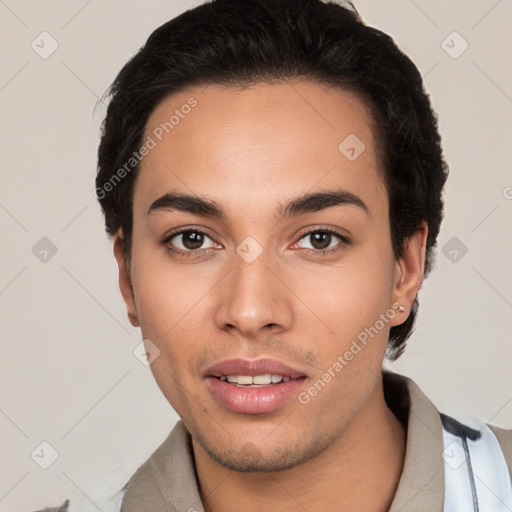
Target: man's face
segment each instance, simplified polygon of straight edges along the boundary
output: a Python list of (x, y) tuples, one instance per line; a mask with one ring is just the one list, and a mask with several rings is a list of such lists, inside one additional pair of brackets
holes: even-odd
[[(157, 346), (161, 353), (150, 367), (160, 388), (193, 436), (194, 442), (221, 463), (238, 470), (283, 469), (309, 459), (324, 450), (376, 400), (389, 328), (407, 317), (389, 314), (400, 269), (392, 254), (387, 198), (368, 109), (354, 94), (308, 82), (289, 84), (257, 84), (241, 90), (219, 86), (191, 88), (168, 97), (158, 105), (147, 123), (145, 138), (149, 136), (157, 143), (144, 158), (134, 189), (132, 260), (133, 299), (127, 298), (128, 309), (138, 318), (143, 336)], [(365, 206), (333, 201), (285, 210), (285, 205), (304, 195), (329, 192), (339, 193), (342, 189), (358, 197)], [(187, 211), (187, 202), (155, 201), (170, 193), (196, 196), (220, 207), (224, 217), (205, 215), (203, 210)], [(167, 135), (161, 128), (178, 109), (182, 114)], [(194, 109), (182, 108), (192, 96), (198, 102)], [(273, 385), (266, 375), (275, 375)]]

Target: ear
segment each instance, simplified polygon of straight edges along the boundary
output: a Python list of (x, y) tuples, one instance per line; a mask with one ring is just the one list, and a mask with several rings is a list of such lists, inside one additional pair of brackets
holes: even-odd
[(140, 326), (135, 304), (133, 288), (131, 280), (129, 265), (126, 259), (124, 248), (124, 242), (121, 229), (114, 235), (113, 242), (113, 247), (114, 253), (119, 269), (119, 287), (127, 309), (127, 315), (130, 322), (135, 328)]
[[(394, 325), (399, 325), (406, 321), (408, 317), (418, 292), (421, 286), (423, 278), (426, 253), (426, 242), (428, 231), (428, 226), (426, 221), (422, 221), (421, 225), (409, 238), (404, 241), (403, 252), (402, 256), (395, 264), (395, 271), (393, 293), (393, 303), (396, 314), (389, 324)], [(401, 312), (395, 305), (398, 303), (403, 305), (405, 309)]]

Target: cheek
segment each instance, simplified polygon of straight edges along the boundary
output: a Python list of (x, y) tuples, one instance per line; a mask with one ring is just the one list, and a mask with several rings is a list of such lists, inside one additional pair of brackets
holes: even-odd
[(196, 274), (188, 272), (178, 272), (168, 264), (147, 258), (138, 260), (144, 263), (137, 268), (137, 278), (134, 282), (134, 295), (143, 338), (151, 340), (160, 350), (159, 355), (151, 365), (150, 368), (157, 384), (166, 398), (182, 417), (186, 417), (190, 402), (194, 402), (191, 398), (195, 397), (194, 362), (204, 343), (204, 331), (202, 335), (198, 319), (208, 317), (205, 308), (207, 302), (204, 297), (208, 290), (205, 279), (199, 279)]
[(161, 351), (165, 351), (171, 357), (177, 357), (173, 352), (179, 353), (174, 349), (179, 347), (180, 351), (186, 353), (192, 350), (194, 344), (198, 344), (201, 338), (198, 332), (198, 317), (207, 318), (208, 296), (212, 288), (209, 277), (204, 272), (193, 265), (172, 265), (161, 250), (142, 249), (134, 249), (132, 261), (133, 279), (135, 302), (143, 336), (153, 341)]
[(372, 390), (382, 365), (389, 333), (390, 323), (395, 313), (391, 308), (390, 300), (392, 292), (390, 259), (369, 257), (365, 258), (361, 255), (352, 262), (347, 260), (343, 268), (331, 269), (330, 275), (324, 275), (325, 269), (303, 281), (301, 292), (305, 302), (322, 320), (303, 324), (309, 338), (315, 339), (315, 354), (319, 362), (318, 372), (301, 398), (310, 401), (316, 415), (323, 418), (325, 424), (338, 425), (340, 416), (347, 418), (361, 407)]
[[(180, 264), (173, 263), (171, 257), (164, 248), (157, 246), (155, 242), (152, 243), (148, 236), (137, 244), (134, 244), (132, 262), (134, 291), (139, 311), (148, 315), (147, 319), (153, 321), (157, 320), (169, 322), (177, 316), (183, 316), (193, 302), (195, 295), (200, 294), (202, 290), (197, 287), (202, 282), (198, 277), (202, 272), (194, 269), (194, 265)], [(166, 319), (167, 315), (172, 315)]]
[[(328, 333), (329, 345), (333, 350), (339, 350), (348, 344), (367, 328), (371, 328), (379, 319), (381, 314), (385, 314), (389, 310), (392, 294), (393, 272), (393, 259), (385, 253), (371, 249), (355, 251), (335, 265), (311, 267), (309, 272), (304, 272), (300, 279), (296, 279), (295, 292), (310, 309), (318, 321), (316, 324), (318, 328)], [(387, 338), (386, 329), (379, 324), (379, 337)]]

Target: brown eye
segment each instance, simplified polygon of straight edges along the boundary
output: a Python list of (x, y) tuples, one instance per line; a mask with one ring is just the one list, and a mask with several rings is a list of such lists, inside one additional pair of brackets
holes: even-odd
[[(184, 252), (196, 251), (199, 249), (208, 249), (213, 248), (214, 245), (209, 236), (202, 232), (197, 230), (185, 230), (166, 238), (163, 242), (166, 245), (168, 245)], [(205, 246), (209, 239), (210, 244)]]
[(182, 242), (185, 248), (192, 250), (200, 248), (204, 241), (204, 234), (192, 231), (182, 233)]
[(322, 256), (334, 253), (335, 251), (343, 249), (351, 245), (351, 240), (345, 236), (337, 232), (327, 229), (319, 229), (303, 234), (302, 236), (297, 244), (300, 248), (305, 250)]
[(331, 233), (321, 232), (317, 232), (308, 235), (310, 238), (312, 246), (316, 249), (322, 250), (327, 248), (330, 244), (332, 237)]

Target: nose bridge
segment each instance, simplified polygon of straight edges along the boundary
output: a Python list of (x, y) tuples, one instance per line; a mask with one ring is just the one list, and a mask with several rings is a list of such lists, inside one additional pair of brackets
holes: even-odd
[(271, 253), (259, 245), (255, 240), (248, 237), (236, 248), (236, 253), (233, 257), (233, 267), (228, 280), (223, 288), (221, 301), (217, 313), (217, 323), (220, 328), (236, 328), (245, 336), (257, 335), (259, 330), (271, 324), (287, 329), (291, 320), (291, 306), (286, 295), (286, 289), (276, 276), (275, 266)]

